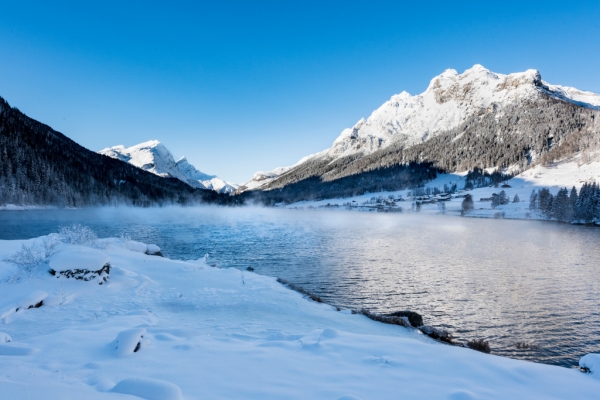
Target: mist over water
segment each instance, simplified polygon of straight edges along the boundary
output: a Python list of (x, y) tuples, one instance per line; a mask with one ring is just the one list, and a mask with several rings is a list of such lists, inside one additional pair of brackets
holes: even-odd
[[(198, 259), (208, 252), (210, 262), (222, 267), (254, 268), (257, 273), (283, 278), (307, 289), (323, 298), (325, 302), (344, 308), (364, 308), (383, 313), (401, 310), (413, 310), (423, 315), (425, 324), (448, 329), (461, 341), (477, 338), (489, 340), (494, 354), (564, 366), (575, 366), (583, 354), (600, 351), (600, 229), (543, 222), (475, 219), (455, 217), (342, 212), (283, 210), (259, 208), (176, 207), (157, 209), (115, 209), (51, 210), (19, 212), (0, 212), (0, 239), (25, 239), (59, 231), (60, 226), (76, 223), (91, 226), (100, 237), (128, 235), (133, 239), (159, 245), (166, 257), (177, 259)], [(535, 343), (540, 349), (517, 349), (515, 342)]]

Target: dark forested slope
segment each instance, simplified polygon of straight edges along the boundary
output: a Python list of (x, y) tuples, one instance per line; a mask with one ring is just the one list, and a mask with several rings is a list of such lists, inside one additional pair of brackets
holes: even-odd
[(195, 189), (175, 178), (162, 178), (121, 161), (104, 156), (84, 148), (62, 134), (43, 124), (26, 116), (16, 108), (12, 108), (4, 99), (0, 98), (0, 204), (39, 205), (51, 205), (73, 207), (122, 204), (140, 206), (175, 204), (190, 204), (202, 202), (229, 204), (238, 200), (209, 190)]

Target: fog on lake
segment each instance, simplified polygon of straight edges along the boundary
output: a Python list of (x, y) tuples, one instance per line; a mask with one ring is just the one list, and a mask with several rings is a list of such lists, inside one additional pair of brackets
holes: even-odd
[(449, 330), (461, 342), (476, 338), (488, 340), (494, 354), (564, 366), (575, 366), (582, 355), (600, 350), (600, 229), (547, 222), (476, 219), (448, 216), (270, 209), (264, 208), (174, 207), (157, 209), (112, 208), (76, 210), (0, 211), (0, 239), (24, 239), (57, 232), (60, 226), (79, 224), (90, 226), (101, 237), (127, 235), (136, 240), (159, 245), (166, 257), (185, 260), (197, 259), (209, 253), (209, 262), (221, 267), (254, 268), (256, 273), (283, 278), (316, 294), (326, 302), (342, 308), (359, 309), (364, 308), (381, 313), (412, 309), (424, 316), (425, 324)]

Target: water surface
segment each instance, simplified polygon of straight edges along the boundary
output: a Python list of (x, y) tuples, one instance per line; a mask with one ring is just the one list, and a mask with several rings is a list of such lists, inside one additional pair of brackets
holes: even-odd
[[(0, 212), (0, 239), (31, 238), (57, 231), (60, 226), (78, 223), (90, 226), (102, 237), (126, 234), (137, 240), (158, 244), (167, 257), (175, 259), (196, 259), (208, 252), (211, 261), (221, 267), (252, 268), (259, 273), (283, 278), (307, 289), (336, 306), (355, 309), (367, 308), (375, 312), (390, 312), (396, 310), (414, 310), (423, 315), (426, 324), (447, 329), (461, 341), (476, 338), (488, 339), (494, 354), (564, 366), (575, 366), (583, 354), (600, 351), (600, 229), (534, 221), (493, 220), (438, 216), (268, 209), (200, 207), (196, 208), (57, 210)], [(540, 349), (517, 349), (516, 341), (537, 345)]]

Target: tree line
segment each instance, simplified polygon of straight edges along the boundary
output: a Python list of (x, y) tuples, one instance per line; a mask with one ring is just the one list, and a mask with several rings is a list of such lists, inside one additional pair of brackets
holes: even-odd
[(529, 205), (530, 210), (541, 212), (546, 218), (564, 222), (572, 222), (590, 224), (596, 222), (600, 222), (600, 186), (596, 182), (592, 183), (585, 183), (578, 192), (574, 186), (570, 191), (566, 188), (560, 189), (556, 195), (553, 195), (548, 188), (543, 188), (531, 193)]

